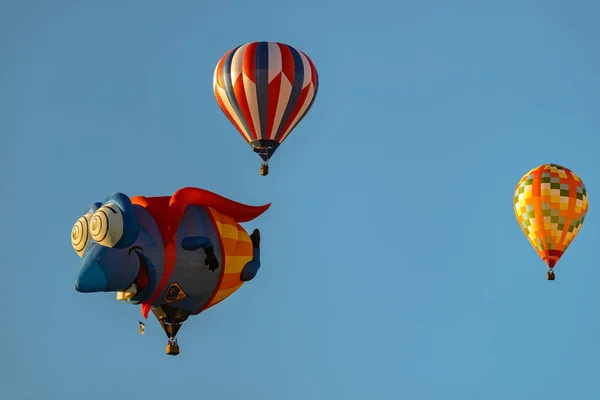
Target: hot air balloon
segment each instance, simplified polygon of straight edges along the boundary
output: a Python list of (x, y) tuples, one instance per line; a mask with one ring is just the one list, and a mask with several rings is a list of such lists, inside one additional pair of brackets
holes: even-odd
[(268, 162), (278, 148), (309, 111), (316, 97), (318, 86), (318, 76), (314, 64), (307, 55), (291, 46), (276, 42), (254, 42), (239, 46), (229, 51), (221, 58), (214, 71), (213, 84), (214, 94), (221, 109), (244, 139), (263, 160), (260, 171), (263, 176), (268, 175)]
[(555, 280), (554, 267), (581, 229), (588, 209), (588, 198), (585, 186), (581, 179), (574, 173), (567, 168), (554, 164), (544, 164), (532, 170), (523, 176), (517, 185), (514, 197), (514, 207), (517, 219), (525, 234), (540, 256), (548, 266), (547, 280)]
[[(168, 338), (167, 354), (174, 355), (180, 354), (176, 336), (184, 321), (219, 303), (237, 291), (244, 283), (253, 279), (260, 268), (260, 233), (256, 228), (250, 236), (238, 223), (255, 219), (269, 208), (270, 204), (255, 207), (241, 204), (200, 188), (182, 188), (171, 196), (130, 198), (121, 193), (112, 194), (102, 202), (93, 203), (76, 222), (71, 233), (72, 246), (81, 259), (75, 285), (76, 290), (83, 293), (104, 292), (116, 292), (117, 300), (141, 305), (144, 319), (152, 311)], [(139, 333), (144, 334), (145, 325), (140, 321)]]

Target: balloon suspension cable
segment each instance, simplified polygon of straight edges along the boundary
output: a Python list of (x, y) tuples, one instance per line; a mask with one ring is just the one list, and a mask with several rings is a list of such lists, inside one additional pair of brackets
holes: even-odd
[(183, 323), (187, 320), (189, 313), (185, 310), (164, 305), (153, 308), (152, 310), (163, 329), (168, 339), (168, 343), (166, 349), (167, 354), (172, 355), (178, 355), (180, 351), (176, 336)]
[(249, 142), (254, 152), (258, 154), (262, 160), (260, 171), (260, 175), (265, 176), (269, 174), (269, 165), (270, 159), (273, 154), (277, 148), (279, 144), (275, 140), (267, 139), (261, 139)]
[(548, 272), (547, 273), (547, 280), (555, 280), (555, 276), (554, 272), (552, 268), (549, 268)]

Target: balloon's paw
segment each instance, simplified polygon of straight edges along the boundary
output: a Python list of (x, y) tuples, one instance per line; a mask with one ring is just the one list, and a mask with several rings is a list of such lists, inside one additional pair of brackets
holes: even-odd
[(219, 268), (219, 264), (218, 260), (214, 254), (215, 253), (208, 255), (207, 255), (205, 259), (205, 265), (209, 266), (210, 271), (214, 271)]

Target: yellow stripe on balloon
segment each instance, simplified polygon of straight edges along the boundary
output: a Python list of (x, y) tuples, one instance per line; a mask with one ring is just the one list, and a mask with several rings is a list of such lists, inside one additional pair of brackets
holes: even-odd
[(243, 283), (239, 278), (241, 272), (245, 265), (253, 259), (253, 251), (250, 238), (247, 232), (231, 217), (224, 215), (209, 207), (209, 211), (214, 220), (219, 235), (221, 239), (222, 263), (222, 271), (223, 277), (217, 290), (210, 302), (204, 309), (212, 307), (231, 295), (241, 287)]

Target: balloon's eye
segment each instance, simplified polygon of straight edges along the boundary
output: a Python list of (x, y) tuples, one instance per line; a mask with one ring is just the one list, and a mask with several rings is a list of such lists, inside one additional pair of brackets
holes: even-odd
[(72, 229), (71, 235), (71, 239), (72, 245), (77, 254), (81, 257), (86, 246), (89, 240), (89, 220), (92, 215), (85, 215), (78, 219), (74, 225)]
[(101, 207), (95, 212), (91, 218), (89, 230), (93, 239), (99, 244), (111, 248), (115, 246), (123, 236), (123, 229), (124, 225), (122, 211), (116, 204), (111, 203)]

